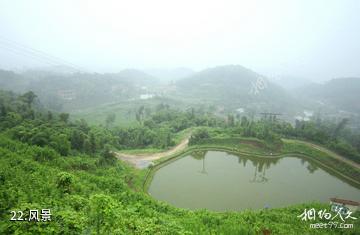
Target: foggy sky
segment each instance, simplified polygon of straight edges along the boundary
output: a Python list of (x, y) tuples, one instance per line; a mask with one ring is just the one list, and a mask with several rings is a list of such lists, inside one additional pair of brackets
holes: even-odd
[(30, 1), (2, 0), (0, 4), (0, 67), (5, 69), (38, 66), (46, 66), (49, 61), (42, 61), (24, 52), (14, 51), (13, 46), (19, 44), (43, 51), (90, 71), (103, 72), (116, 72), (125, 68), (137, 68), (141, 69), (154, 68), (188, 67), (197, 70), (212, 66), (228, 64), (239, 64), (270, 76), (288, 74), (315, 80), (322, 80), (335, 77), (352, 76), (360, 76), (360, 1), (355, 0), (321, 1), (238, 1), (187, 0), (173, 1), (169, 0), (87, 1), (60, 0), (62, 1), (34, 0)]

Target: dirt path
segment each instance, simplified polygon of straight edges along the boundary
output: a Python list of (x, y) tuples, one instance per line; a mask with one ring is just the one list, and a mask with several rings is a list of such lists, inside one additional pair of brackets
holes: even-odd
[[(185, 149), (188, 145), (190, 135), (189, 135), (180, 142), (180, 143), (171, 149), (166, 151), (157, 153), (149, 154), (127, 154), (119, 152), (114, 152), (116, 157), (121, 160), (126, 161), (130, 163), (136, 167), (141, 169), (145, 168), (151, 164), (155, 160), (172, 155)], [(318, 150), (326, 153), (330, 156), (346, 163), (356, 168), (360, 169), (360, 164), (346, 158), (336, 153), (331, 151), (324, 147), (308, 142), (299, 140), (283, 139), (284, 141), (301, 143)]]
[(170, 150), (158, 153), (148, 154), (127, 154), (119, 152), (114, 152), (117, 158), (126, 161), (130, 163), (136, 167), (142, 169), (140, 168), (145, 168), (150, 165), (153, 161), (173, 154), (180, 151), (184, 150), (188, 145), (190, 135), (189, 135), (184, 139), (177, 145), (171, 149)]
[(285, 141), (292, 141), (301, 143), (318, 150), (326, 153), (330, 156), (334, 158), (344, 162), (356, 168), (360, 169), (360, 164), (357, 163), (338, 154), (326, 148), (309, 142), (298, 140), (290, 140), (286, 139)]

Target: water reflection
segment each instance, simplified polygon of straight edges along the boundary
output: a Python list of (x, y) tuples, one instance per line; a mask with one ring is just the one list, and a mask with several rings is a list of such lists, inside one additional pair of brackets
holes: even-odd
[(205, 150), (199, 150), (191, 152), (190, 156), (197, 160), (201, 160), (205, 158), (207, 151)]
[(190, 156), (191, 156), (195, 159), (198, 160), (202, 160), (202, 170), (199, 172), (203, 174), (207, 174), (207, 172), (205, 166), (205, 157), (207, 152), (206, 150), (202, 151), (204, 150), (199, 150), (197, 151), (193, 151)]
[(307, 164), (306, 168), (309, 172), (309, 173), (313, 174), (315, 171), (319, 169), (318, 165), (316, 163), (309, 161), (305, 160), (305, 158), (301, 158), (301, 161), (300, 161), (303, 167), (306, 163)]
[(317, 169), (318, 171), (318, 166), (315, 164), (311, 162), (308, 162), (308, 166), (306, 168), (309, 172), (309, 173), (313, 174)]
[[(253, 179), (250, 180), (251, 183), (264, 183), (268, 181), (269, 179), (265, 177), (265, 167), (263, 167), (261, 171), (258, 167), (258, 166), (257, 164), (254, 171), (254, 175)], [(261, 173), (259, 174), (258, 175), (258, 170)]]
[(263, 208), (265, 204), (274, 207), (278, 207), (293, 204), (314, 201), (328, 202), (330, 197), (338, 197), (356, 201), (360, 196), (360, 191), (347, 179), (338, 175), (332, 170), (318, 163), (310, 158), (305, 158), (295, 155), (288, 155), (281, 158), (277, 158), (236, 155), (230, 153), (215, 151), (202, 151), (194, 152), (158, 169), (149, 188), (149, 193), (160, 200), (169, 202), (178, 207), (193, 208), (206, 208), (219, 211), (230, 210), (239, 210), (249, 208)]
[[(238, 157), (238, 163), (245, 167), (246, 167), (248, 162), (250, 162), (254, 168), (254, 172), (253, 177), (248, 182), (255, 183), (265, 183), (269, 181), (269, 179), (266, 175), (266, 170), (270, 169), (271, 165), (277, 165), (281, 158), (251, 157), (241, 155), (231, 154), (227, 154), (229, 155)], [(193, 158), (197, 160), (202, 161), (202, 168), (199, 172), (203, 174), (208, 174), (208, 171), (206, 169), (206, 160), (207, 150), (198, 150), (193, 152), (189, 155)], [(308, 172), (312, 174), (319, 169), (318, 165), (312, 161), (308, 161), (302, 157), (300, 160), (302, 166), (306, 164), (306, 168)]]

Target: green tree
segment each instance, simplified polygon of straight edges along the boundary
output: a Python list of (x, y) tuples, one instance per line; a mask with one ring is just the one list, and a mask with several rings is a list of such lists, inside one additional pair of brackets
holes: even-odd
[(102, 194), (95, 194), (90, 197), (90, 203), (89, 218), (91, 223), (95, 228), (96, 234), (111, 234), (115, 224), (120, 222), (119, 219), (119, 213), (121, 213), (120, 208), (117, 208), (117, 204), (115, 203), (114, 199), (109, 196)]
[(249, 122), (248, 124), (248, 120), (246, 116), (242, 116), (241, 119), (241, 126), (244, 127), (248, 126)]
[(62, 155), (65, 156), (69, 154), (71, 145), (69, 140), (68, 139), (67, 135), (63, 134), (61, 134), (52, 138), (52, 144), (51, 142), (52, 147)]
[(208, 129), (202, 128), (195, 130), (192, 134), (189, 140), (189, 145), (191, 145), (199, 143), (201, 140), (209, 138), (210, 136), (207, 130)]
[(235, 124), (235, 120), (234, 115), (230, 114), (229, 113), (227, 118), (228, 126), (233, 127)]
[(53, 117), (53, 115), (51, 111), (48, 111), (47, 115), (47, 119), (48, 121), (52, 121)]
[(343, 118), (336, 126), (336, 127), (333, 132), (333, 139), (336, 139), (338, 136), (341, 130), (343, 130), (347, 124), (348, 124), (349, 120), (348, 118)]
[(114, 154), (110, 149), (110, 146), (108, 145), (106, 145), (102, 153), (99, 161), (99, 165), (104, 166), (110, 165), (114, 165), (115, 164), (117, 160)]
[(77, 129), (73, 130), (70, 138), (71, 142), (71, 147), (74, 149), (81, 151), (83, 151), (84, 148), (85, 134), (81, 131)]
[(28, 106), (29, 107), (31, 107), (32, 104), (36, 98), (37, 97), (34, 92), (30, 91), (28, 92), (27, 92), (20, 97)]
[(0, 118), (6, 116), (6, 112), (7, 112), (5, 105), (1, 102), (0, 103)]
[(70, 193), (72, 190), (72, 186), (74, 182), (74, 176), (66, 172), (61, 172), (57, 174), (57, 178), (56, 182), (57, 188), (61, 190), (62, 192), (66, 193)]
[(61, 113), (59, 116), (60, 120), (65, 123), (67, 123), (69, 119), (69, 114), (67, 113)]
[(97, 148), (96, 146), (96, 142), (95, 135), (92, 133), (90, 133), (90, 153), (95, 154)]
[(116, 114), (115, 113), (111, 113), (107, 115), (105, 122), (106, 122), (106, 126), (109, 127), (114, 124), (116, 118)]

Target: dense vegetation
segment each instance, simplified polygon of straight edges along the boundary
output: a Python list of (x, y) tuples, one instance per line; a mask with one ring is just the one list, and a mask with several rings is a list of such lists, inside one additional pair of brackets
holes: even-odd
[(145, 93), (141, 88), (142, 86), (151, 87), (158, 83), (156, 79), (151, 76), (140, 71), (127, 69), (116, 73), (107, 74), (68, 72), (55, 72), (36, 70), (32, 70), (21, 73), (15, 73), (11, 71), (0, 70), (0, 88), (22, 93), (33, 90), (41, 100), (43, 105), (47, 108), (58, 111), (72, 111), (86, 108), (111, 102), (116, 102), (134, 97), (138, 98), (140, 94)]
[[(171, 98), (188, 106), (197, 106), (204, 105), (213, 106), (213, 112), (224, 114), (241, 109), (248, 115), (269, 110), (286, 114), (289, 121), (295, 116), (302, 115), (304, 110), (315, 110), (330, 116), (348, 116), (355, 115), (358, 119), (359, 111), (358, 103), (360, 78), (350, 78), (334, 79), (323, 85), (311, 85), (296, 91), (285, 90), (267, 78), (257, 73), (239, 65), (227, 65), (207, 69), (194, 73), (184, 73), (183, 77), (175, 82), (165, 82), (142, 71), (131, 69), (121, 71), (117, 73), (100, 74), (96, 73), (78, 73), (65, 68), (52, 71), (33, 70), (14, 73), (15, 72), (0, 70), (0, 88), (22, 93), (33, 90), (42, 101), (42, 103), (46, 108), (60, 112), (77, 112), (87, 115), (89, 110), (95, 107), (96, 111), (106, 106), (117, 111), (120, 109), (126, 113), (132, 112), (132, 108), (128, 109), (127, 104), (141, 100), (141, 95), (150, 95), (151, 99), (161, 98), (165, 100)], [(358, 128), (360, 123), (350, 123)], [(98, 115), (98, 112), (90, 112), (94, 115)], [(115, 108), (113, 104), (119, 104)]]
[[(269, 107), (276, 112), (293, 112), (301, 109), (301, 105), (289, 94), (283, 89), (265, 77), (251, 70), (239, 65), (226, 65), (203, 70), (189, 77), (179, 80), (176, 84), (178, 88), (178, 95), (183, 99), (192, 99), (210, 104), (216, 104), (224, 110), (231, 111), (241, 108), (249, 111), (256, 112), (269, 109)], [(223, 110), (217, 110), (220, 112)]]
[[(174, 144), (177, 134), (191, 127), (197, 127), (191, 138), (191, 145), (213, 138), (219, 139), (240, 136), (261, 138), (265, 149), (276, 150), (283, 146), (281, 137), (291, 137), (308, 138), (308, 128), (316, 137), (319, 130), (307, 123), (302, 127), (297, 127), (275, 120), (251, 120), (246, 117), (236, 117), (230, 116), (225, 120), (192, 109), (186, 112), (172, 110), (165, 105), (146, 117), (139, 111), (138, 126), (129, 128), (111, 127), (111, 117), (107, 127), (90, 126), (83, 120), (71, 122), (67, 113), (53, 113), (41, 108), (34, 93), (29, 92), (19, 96), (9, 92), (0, 92), (0, 234), (176, 234), (258, 234), (268, 230), (275, 234), (323, 234), (325, 230), (309, 228), (309, 223), (296, 218), (307, 208), (325, 209), (328, 205), (314, 203), (279, 209), (265, 209), (257, 211), (214, 213), (204, 210), (195, 212), (176, 208), (154, 200), (142, 191), (142, 179), (145, 172), (137, 170), (114, 158), (110, 149), (143, 148), (152, 147), (165, 148)], [(51, 208), (52, 222), (10, 222), (11, 210), (24, 211), (24, 218), (28, 218), (28, 212), (32, 209), (40, 209)], [(329, 134), (329, 141), (322, 144), (343, 142), (352, 146), (357, 155), (359, 147), (351, 142), (343, 123), (334, 129), (338, 131), (333, 139)], [(332, 229), (325, 232), (336, 234), (340, 232), (355, 234), (359, 233), (359, 222), (355, 221), (355, 228), (350, 230)]]

